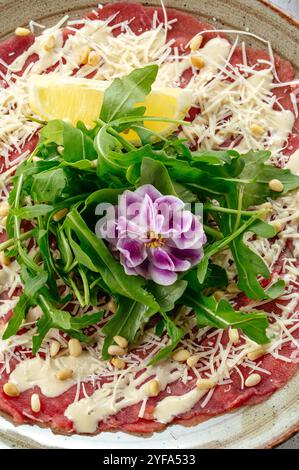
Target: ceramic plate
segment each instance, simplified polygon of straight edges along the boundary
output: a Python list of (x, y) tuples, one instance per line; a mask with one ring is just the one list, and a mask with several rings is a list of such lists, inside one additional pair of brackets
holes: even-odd
[[(133, 449), (140, 448), (188, 449), (193, 448), (263, 448), (275, 446), (299, 430), (299, 373), (286, 386), (262, 404), (251, 407), (246, 407), (210, 420), (194, 427), (171, 426), (163, 432), (154, 434), (150, 437), (141, 437), (120, 433), (104, 433), (95, 437), (74, 436), (70, 437), (55, 435), (50, 430), (25, 425), (16, 427), (5, 419), (0, 417), (0, 448), (18, 447), (29, 448), (96, 448), (100, 449), (119, 448)], [(271, 42), (275, 51), (292, 62), (299, 71), (298, 42), (298, 22), (287, 16), (264, 0), (213, 0), (212, 5), (210, 0), (165, 1), (165, 5), (183, 9), (218, 27), (243, 30), (247, 27), (252, 32), (265, 38)], [(66, 9), (62, 10), (60, 0), (34, 0), (11, 0), (1, 0), (0, 39), (13, 34), (15, 27), (27, 24), (30, 19), (50, 25), (67, 13), (73, 18), (77, 18), (94, 7), (93, 2), (88, 0), (68, 0)], [(259, 43), (250, 40), (246, 43), (260, 47)], [(145, 4), (160, 4), (154, 1)]]

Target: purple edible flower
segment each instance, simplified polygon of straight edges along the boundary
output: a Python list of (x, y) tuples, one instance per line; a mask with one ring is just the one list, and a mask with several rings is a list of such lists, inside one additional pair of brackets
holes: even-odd
[(199, 262), (203, 256), (203, 246), (206, 242), (206, 237), (199, 218), (184, 208), (185, 204), (178, 198), (173, 196), (163, 196), (153, 185), (144, 185), (133, 192), (128, 190), (119, 197), (119, 205), (114, 208), (114, 217), (109, 217), (106, 224), (101, 226), (101, 236), (109, 242), (111, 250), (118, 253), (120, 261), (128, 275), (138, 275), (162, 285), (172, 285), (177, 279), (178, 273), (186, 271)]

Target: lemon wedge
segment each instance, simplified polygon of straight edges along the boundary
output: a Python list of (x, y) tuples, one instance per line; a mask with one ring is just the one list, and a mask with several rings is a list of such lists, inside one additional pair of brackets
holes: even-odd
[[(47, 121), (54, 119), (62, 119), (71, 121), (74, 126), (79, 120), (83, 121), (86, 126), (93, 127), (95, 120), (99, 117), (103, 101), (104, 93), (108, 85), (106, 82), (89, 79), (85, 79), (74, 77), (63, 77), (55, 75), (37, 75), (31, 77), (30, 88), (30, 106), (33, 112), (43, 119)], [(191, 106), (192, 99), (192, 95), (189, 90), (178, 88), (153, 88), (152, 92), (148, 95), (144, 103), (139, 103), (135, 106), (145, 106), (146, 110), (145, 115), (153, 117), (161, 117), (176, 120), (183, 120)], [(149, 122), (145, 118), (144, 123), (145, 127), (164, 137), (171, 134), (179, 126), (175, 123), (162, 121)], [(137, 134), (131, 130), (123, 136), (130, 142), (140, 141)]]

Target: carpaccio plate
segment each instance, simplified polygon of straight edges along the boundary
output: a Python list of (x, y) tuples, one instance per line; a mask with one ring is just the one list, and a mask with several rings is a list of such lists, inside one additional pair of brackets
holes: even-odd
[[(134, 448), (138, 447), (151, 448), (188, 448), (221, 447), (225, 448), (234, 447), (265, 447), (274, 445), (291, 433), (295, 431), (298, 424), (299, 407), (298, 400), (298, 388), (299, 380), (298, 374), (287, 385), (265, 402), (254, 407), (241, 408), (235, 412), (211, 419), (206, 422), (191, 428), (173, 426), (160, 433), (147, 438), (116, 433), (110, 434), (103, 433), (100, 437), (87, 437), (77, 436), (67, 437), (53, 435), (49, 430), (23, 425), (16, 428), (6, 420), (1, 418), (0, 423), (0, 434), (4, 444), (31, 447), (61, 447), (76, 448), (80, 447), (91, 448)], [(255, 8), (245, 8), (242, 1), (242, 10), (248, 12), (248, 19), (245, 25), (237, 15), (232, 19), (234, 28), (242, 29), (249, 24), (256, 12), (264, 13), (265, 22), (267, 17), (277, 21), (277, 28), (282, 27), (281, 22), (285, 22), (287, 27), (293, 27), (286, 18), (279, 18), (257, 2)], [(241, 2), (232, 2), (216, 2), (214, 15), (224, 20), (223, 26), (232, 27), (231, 21), (225, 24), (225, 18), (232, 18), (226, 10), (224, 4), (232, 3), (234, 7)], [(254, 27), (251, 31), (268, 38), (265, 28)], [(197, 6), (193, 6), (198, 2), (190, 2), (189, 9), (201, 16)], [(28, 8), (28, 17), (40, 21), (44, 15), (34, 16)], [(180, 2), (168, 2), (169, 6), (182, 6)], [(203, 15), (203, 21), (213, 22), (213, 18)], [(57, 12), (60, 16), (64, 13), (57, 7)], [(15, 19), (15, 25), (20, 24), (22, 20)], [(277, 52), (281, 53), (281, 48), (277, 48)], [(204, 8), (204, 1), (200, 8)]]

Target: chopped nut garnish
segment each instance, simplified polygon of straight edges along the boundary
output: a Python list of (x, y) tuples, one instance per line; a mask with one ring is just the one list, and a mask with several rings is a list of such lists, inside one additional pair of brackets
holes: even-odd
[(31, 397), (31, 408), (33, 412), (38, 413), (39, 413), (41, 409), (41, 405), (40, 398), (38, 394), (33, 394)]
[(147, 396), (150, 397), (157, 397), (160, 391), (160, 385), (158, 381), (156, 380), (151, 380), (146, 384), (146, 388)]
[(205, 65), (205, 63), (203, 59), (201, 57), (197, 56), (192, 56), (191, 59), (192, 66), (198, 69), (202, 69)]
[(124, 349), (127, 348), (128, 344), (128, 343), (127, 339), (121, 336), (115, 336), (113, 339), (117, 345)]
[(260, 375), (255, 373), (249, 375), (245, 382), (245, 386), (248, 387), (252, 387), (260, 383), (262, 379)]
[(265, 129), (261, 126), (257, 124), (252, 124), (254, 125), (251, 125), (250, 129), (252, 133), (253, 134), (259, 136), (263, 135), (265, 133)]
[(123, 348), (119, 346), (115, 345), (111, 345), (108, 349), (108, 354), (112, 356), (121, 356), (125, 354), (126, 352), (127, 351)]
[(82, 346), (79, 340), (75, 338), (72, 338), (68, 343), (68, 345), (70, 356), (77, 357), (79, 357), (82, 353)]
[(56, 377), (57, 379), (63, 381), (72, 378), (73, 374), (73, 371), (69, 369), (65, 369), (67, 370), (62, 370), (57, 372), (56, 375)]
[(190, 49), (192, 52), (197, 51), (200, 47), (202, 43), (203, 40), (203, 36), (201, 35), (197, 35), (199, 36), (194, 37), (191, 42), (190, 45)]
[(15, 384), (7, 382), (3, 387), (3, 390), (6, 395), (14, 398), (19, 396), (20, 395), (20, 391), (19, 390)]
[(215, 386), (215, 382), (213, 380), (209, 379), (198, 379), (197, 383), (196, 384), (198, 389), (201, 390), (209, 390)]
[(277, 179), (274, 179), (269, 182), (269, 186), (270, 190), (274, 191), (275, 192), (282, 192), (284, 190), (284, 186), (282, 182), (281, 181)]
[(179, 350), (175, 351), (173, 355), (172, 356), (173, 360), (177, 361), (178, 362), (186, 362), (187, 360), (191, 355), (189, 351), (184, 349)]
[(27, 36), (31, 34), (31, 31), (27, 28), (21, 27), (17, 27), (19, 28), (16, 28), (15, 32), (16, 36), (23, 37)]
[(65, 218), (65, 217), (68, 213), (68, 209), (66, 208), (64, 209), (63, 209), (55, 213), (53, 217), (53, 221), (58, 222), (64, 218)]

